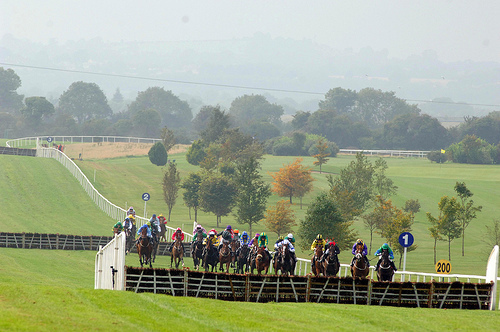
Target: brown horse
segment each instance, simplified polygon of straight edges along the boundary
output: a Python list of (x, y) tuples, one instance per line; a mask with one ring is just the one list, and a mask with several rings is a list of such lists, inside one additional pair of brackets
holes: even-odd
[(226, 264), (226, 273), (229, 273), (229, 267), (231, 262), (232, 264), (232, 256), (231, 252), (230, 243), (228, 242), (223, 241), (223, 243), (220, 249), (219, 254), (219, 269), (220, 271), (224, 271), (223, 263), (224, 264)]
[(231, 254), (232, 258), (231, 259), (231, 267), (233, 268), (235, 267), (236, 257), (236, 252), (240, 246), (240, 242), (235, 235), (235, 239), (232, 240), (230, 244)]
[(392, 278), (395, 272), (393, 268), (392, 267), (391, 261), (389, 257), (389, 253), (388, 250), (382, 250), (381, 256), (380, 259), (381, 260), (378, 271), (377, 272), (378, 281), (392, 281)]
[(258, 249), (255, 261), (256, 268), (257, 270), (257, 274), (259, 274), (260, 275), (263, 270), (266, 275), (268, 271), (270, 265), (270, 261), (269, 256), (266, 251), (264, 246), (263, 246)]
[(237, 269), (236, 273), (240, 273), (243, 274), (244, 272), (248, 272), (249, 265), (248, 264), (248, 258), (250, 251), (250, 249), (247, 244), (242, 246), (240, 246), (237, 256)]
[(317, 245), (315, 249), (314, 254), (311, 260), (312, 267), (312, 271), (315, 276), (319, 276), (321, 274), (325, 275), (323, 268), (323, 265), (319, 261), (323, 254), (323, 246), (321, 245)]
[(257, 242), (256, 242), (250, 247), (250, 251), (248, 255), (248, 260), (247, 265), (253, 275), (253, 271), (256, 267), (256, 260), (257, 252), (259, 248)]
[(166, 238), (166, 225), (164, 223), (165, 218), (164, 217), (160, 217), (159, 219), (160, 229), (160, 233), (158, 235), (159, 241), (162, 241), (163, 239), (164, 243), (167, 239)]
[(203, 253), (203, 265), (202, 263), (206, 273), (209, 269), (212, 265), (211, 272), (214, 272), (214, 267), (215, 269), (218, 263), (217, 250), (214, 246), (209, 238), (207, 238)]
[(182, 260), (182, 266), (184, 266), (183, 257), (184, 253), (184, 249), (181, 238), (177, 237), (175, 241), (172, 249), (171, 262), (171, 266), (172, 268), (172, 264), (175, 260), (175, 268), (177, 269)]
[(152, 269), (151, 254), (153, 247), (152, 249), (152, 244), (149, 239), (147, 235), (147, 228), (143, 228), (141, 232), (141, 235), (139, 240), (136, 246), (137, 248), (137, 252), (139, 256), (141, 267), (143, 267), (143, 264), (149, 264)]
[(203, 255), (203, 248), (204, 250), (203, 243), (203, 237), (201, 236), (197, 236), (197, 240), (193, 243), (192, 248), (191, 255), (193, 258), (193, 265), (195, 270), (199, 270), (200, 265), (202, 265)]
[(286, 245), (282, 245), (278, 250), (278, 257), (275, 257), (275, 273), (277, 274), (278, 268), (281, 272), (281, 274), (286, 276), (294, 273), (294, 261), (290, 253), (289, 247)]
[(366, 278), (369, 273), (369, 267), (366, 261), (366, 255), (363, 253), (364, 249), (364, 244), (356, 244), (355, 255), (354, 259), (353, 260), (353, 264), (351, 267), (351, 275), (355, 278)]
[(323, 267), (323, 271), (325, 276), (336, 276), (337, 274), (340, 269), (340, 262), (339, 262), (337, 254), (335, 252), (335, 248), (333, 247), (335, 246), (331, 247), (324, 259), (322, 263)]

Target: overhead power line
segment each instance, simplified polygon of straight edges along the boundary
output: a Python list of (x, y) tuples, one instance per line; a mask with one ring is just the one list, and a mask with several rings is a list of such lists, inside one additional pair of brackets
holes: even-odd
[[(325, 96), (325, 92), (320, 92), (296, 90), (280, 89), (238, 85), (222, 84), (206, 82), (186, 81), (139, 76), (94, 72), (79, 70), (74, 70), (57, 68), (37, 66), (18, 64), (6, 63), (0, 62), (0, 65), (15, 67), (52, 71), (84, 74), (101, 76), (133, 79), (164, 82), (183, 84), (219, 87), (255, 90), (279, 92), (304, 94), (317, 95)], [(401, 98), (407, 101), (421, 103), (453, 104), (458, 105), (480, 106), (489, 107), (500, 107), (500, 104), (478, 104), (463, 102), (433, 101), (435, 100), (410, 99)]]

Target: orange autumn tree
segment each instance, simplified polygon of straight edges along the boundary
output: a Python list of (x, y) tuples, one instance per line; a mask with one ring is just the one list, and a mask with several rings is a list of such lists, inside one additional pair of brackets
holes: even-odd
[(269, 207), (266, 212), (265, 219), (265, 223), (268, 229), (273, 232), (277, 234), (278, 236), (283, 235), (292, 231), (292, 227), (296, 226), (295, 217), (294, 213), (291, 207), (290, 203), (285, 200), (281, 200), (273, 207)]
[(290, 204), (292, 204), (292, 197), (303, 197), (308, 192), (312, 190), (312, 183), (314, 180), (311, 175), (311, 169), (301, 164), (302, 158), (297, 158), (292, 164), (286, 165), (277, 172), (270, 174), (274, 180), (272, 191), (276, 193), (281, 197), (289, 197)]

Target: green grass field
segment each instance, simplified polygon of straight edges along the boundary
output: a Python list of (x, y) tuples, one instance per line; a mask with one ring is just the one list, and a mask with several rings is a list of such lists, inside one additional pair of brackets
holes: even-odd
[[(28, 250), (0, 248), (0, 330), (107, 330), (179, 330), (193, 327), (204, 330), (284, 330), (292, 328), (304, 330), (336, 328), (342, 330), (365, 328), (372, 330), (497, 330), (500, 318), (497, 312), (397, 308), (322, 304), (267, 304), (237, 303), (203, 299), (177, 298), (161, 295), (93, 290), (95, 252)], [(442, 195), (454, 195), (453, 187), (456, 181), (464, 181), (473, 193), (476, 204), (483, 205), (483, 210), (466, 231), (466, 257), (461, 257), (461, 243), (459, 238), (452, 243), (452, 273), (485, 275), (487, 255), (491, 249), (483, 243), (486, 227), (498, 214), (500, 172), (496, 166), (433, 164), (427, 160), (387, 158), (389, 175), (400, 189), (393, 199), (398, 208), (409, 198), (419, 199), (422, 205), (412, 232), (419, 248), (408, 255), (407, 270), (433, 272), (432, 240), (428, 234), (425, 212), (437, 213), (437, 203)], [(25, 232), (109, 235), (113, 221), (96, 208), (69, 172), (54, 160), (0, 155), (0, 197), (5, 212), (0, 220), (0, 230), (10, 232)], [(145, 205), (140, 196), (148, 191), (152, 197), (147, 206), (149, 213), (167, 213), (162, 197), (161, 184), (162, 168), (152, 165), (146, 156), (100, 160), (84, 160), (78, 164), (91, 180), (96, 170), (96, 188), (112, 202), (125, 208), (133, 204), (140, 216)], [(172, 212), (171, 226), (190, 228), (193, 222), (180, 196)], [(297, 199), (294, 205), (297, 221), (304, 217), (308, 202), (320, 191), (329, 189), (324, 175), (315, 173), (315, 191), (303, 199), (304, 206), (301, 210)], [(274, 172), (295, 158), (266, 157), (262, 171), (267, 182), (272, 180), (268, 172)], [(342, 156), (330, 159), (322, 170), (335, 174), (352, 160), (353, 156)], [(185, 156), (175, 155), (182, 176), (197, 169), (185, 162)], [(215, 216), (200, 212), (200, 222), (206, 227), (215, 227)], [(245, 228), (234, 223), (234, 217), (228, 216), (222, 218), (223, 226), (230, 224), (241, 229)], [(447, 258), (446, 243), (439, 243), (438, 258)], [(158, 257), (157, 267), (169, 267), (169, 257)], [(359, 221), (354, 224), (361, 236), (367, 239), (368, 234)], [(137, 255), (128, 255), (126, 261), (128, 265), (138, 266)], [(351, 254), (343, 251), (340, 256), (342, 262), (348, 263)], [(273, 195), (268, 204), (273, 204), (281, 198)], [(304, 158), (304, 164), (312, 165), (312, 158)], [(264, 225), (259, 223), (257, 231), (265, 230)], [(301, 252), (299, 257), (307, 257), (310, 252)], [(377, 245), (384, 241), (375, 235)]]

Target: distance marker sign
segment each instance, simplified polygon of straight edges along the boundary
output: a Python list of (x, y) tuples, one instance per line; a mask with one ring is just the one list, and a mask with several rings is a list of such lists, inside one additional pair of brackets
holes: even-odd
[(150, 198), (150, 194), (148, 193), (144, 193), (142, 194), (142, 198), (144, 201), (148, 201)]
[(449, 274), (451, 271), (452, 267), (450, 262), (444, 259), (442, 259), (437, 262), (435, 266), (436, 273), (441, 274)]
[(414, 238), (412, 234), (408, 232), (404, 232), (402, 233), (401, 233), (398, 240), (400, 245), (405, 248), (409, 247), (413, 244), (414, 240)]

